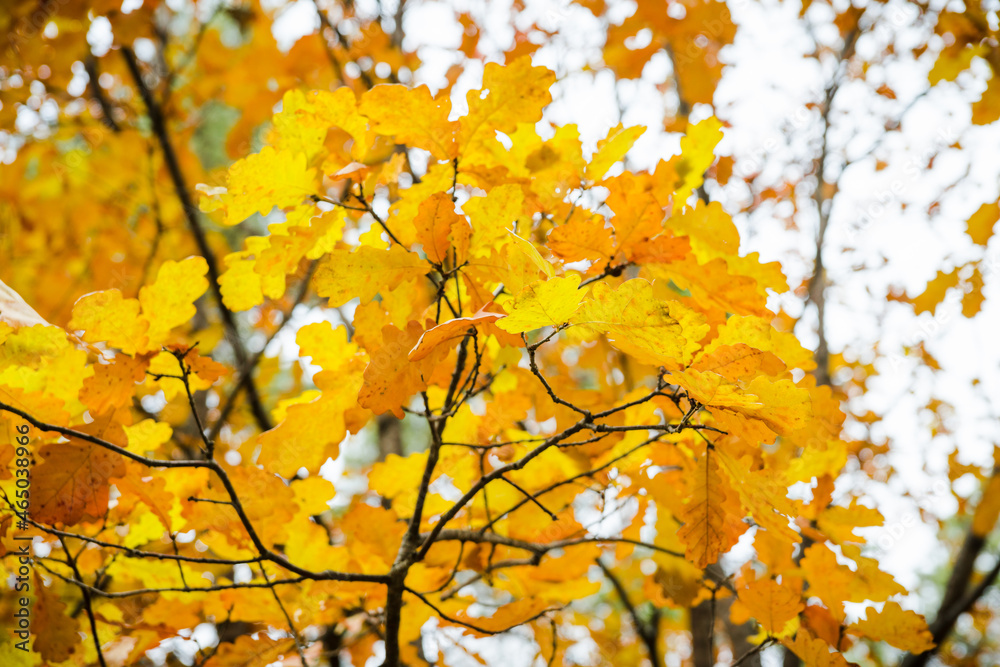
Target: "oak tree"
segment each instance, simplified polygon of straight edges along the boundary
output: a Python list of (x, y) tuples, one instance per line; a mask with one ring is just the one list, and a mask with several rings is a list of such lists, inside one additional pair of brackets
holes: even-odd
[[(952, 456), (949, 493), (962, 502), (941, 537), (961, 542), (938, 607), (919, 606), (871, 552), (869, 537), (885, 520), (851, 478), (888, 487), (877, 427), (887, 415), (857, 407), (878, 360), (857, 357), (858, 340), (831, 350), (828, 316), (838, 274), (823, 261), (851, 254), (827, 236), (853, 164), (886, 169), (881, 148), (903, 132), (912, 102), (885, 106), (884, 130), (860, 150), (836, 133), (854, 120), (836, 113), (845, 87), (896, 101), (893, 87), (873, 74), (937, 51), (921, 100), (995, 59), (995, 10), (940, 11), (914, 4), (926, 40), (903, 49), (891, 31), (897, 6), (806, 3), (799, 18), (814, 39), (807, 54), (824, 74), (821, 96), (804, 104), (813, 144), (766, 162), (809, 167), (748, 170), (719, 144), (737, 122), (717, 100), (737, 31), (729, 6), (717, 0), (621, 4), (580, 0), (545, 13), (515, 2), (500, 24), (514, 32), (503, 41), (485, 7), (412, 2), (93, 2), (16, 2), (0, 16), (9, 36), (0, 56), (2, 143), (0, 222), (0, 560), (6, 580), (0, 612), (13, 620), (30, 598), (30, 630), (0, 639), (2, 664), (124, 665), (419, 664), (757, 664), (768, 647), (784, 646), (786, 663), (837, 665), (962, 659), (940, 648), (969, 610), (983, 641), (966, 654), (995, 655), (987, 629), (996, 612), (984, 596), (1000, 570), (976, 571), (1000, 513), (1000, 476)], [(965, 319), (980, 312), (996, 205), (988, 201), (968, 216), (967, 234), (979, 253), (933, 278), (919, 297), (887, 287), (885, 307), (932, 311), (959, 289)], [(590, 147), (564, 108), (574, 81), (604, 77), (619, 95), (652, 88), (664, 101), (661, 128), (627, 123), (628, 101)], [(813, 232), (805, 271), (747, 250), (747, 228), (784, 215), (794, 239)], [(605, 42), (584, 66), (572, 54), (574, 25), (598, 25)], [(633, 165), (637, 141), (673, 137), (678, 148), (644, 170)], [(448, 19), (459, 28), (457, 45), (431, 47), (428, 23)], [(971, 122), (996, 121), (991, 78)], [(440, 77), (423, 82), (432, 47), (451, 61)], [(920, 344), (907, 353), (932, 370), (938, 361)], [(968, 473), (982, 489), (970, 494), (956, 482)], [(928, 210), (951, 200), (944, 186)]]

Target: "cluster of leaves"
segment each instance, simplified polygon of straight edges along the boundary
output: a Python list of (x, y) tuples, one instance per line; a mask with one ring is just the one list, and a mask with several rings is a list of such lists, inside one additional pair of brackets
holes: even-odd
[[(363, 664), (374, 656), (391, 666), (490, 658), (503, 644), (469, 640), (504, 633), (529, 647), (525, 664), (658, 664), (680, 642), (713, 646), (716, 604), (727, 611), (729, 655), (747, 665), (774, 643), (809, 665), (848, 665), (880, 641), (916, 656), (935, 647), (942, 635), (899, 601), (908, 592), (867, 553), (859, 530), (883, 524), (877, 509), (835, 496), (835, 484), (863, 445), (847, 438), (841, 394), (831, 387), (825, 341), (815, 357), (768, 307), (768, 296), (790, 292), (782, 267), (743, 250), (734, 219), (706, 192), (706, 173), (724, 183), (733, 161), (716, 155), (724, 123), (706, 113), (689, 123), (693, 107), (711, 104), (735, 27), (722, 1), (642, 2), (622, 21), (616, 4), (581, 0), (573, 7), (609, 24), (601, 66), (619, 79), (639, 79), (658, 54), (669, 54), (677, 110), (664, 127), (680, 134), (680, 152), (645, 172), (627, 169), (627, 154), (648, 128), (616, 125), (589, 155), (574, 124), (550, 125), (543, 114), (558, 83), (554, 71), (532, 64), (532, 53), (559, 34), (540, 24), (520, 25), (502, 63), (482, 65), (479, 88), (452, 96), (461, 74), (478, 66), (481, 26), (469, 12), (455, 12), (464, 31), (454, 64), (436, 93), (411, 83), (420, 59), (403, 45), (403, 1), (394, 15), (366, 14), (352, 3), (316, 4), (320, 30), (282, 51), (270, 32), (279, 19), (256, 3), (169, 3), (17, 2), (6, 20), (0, 124), (21, 129), (15, 157), (0, 179), (0, 251), (16, 259), (0, 273), (34, 309), (0, 284), (0, 487), (12, 503), (0, 507), (0, 563), (5, 576), (16, 570), (17, 535), (35, 536), (33, 654), (0, 642), (3, 664), (152, 664), (149, 650), (174, 650), (199, 624), (214, 624), (219, 640), (192, 657), (204, 665)], [(383, 449), (359, 494), (335, 487), (320, 470), (369, 433)], [(982, 306), (982, 261), (938, 278), (913, 305), (931, 311), (949, 288), (969, 283), (968, 317)], [(28, 531), (16, 528), (17, 426), (32, 427), (32, 475)], [(955, 79), (991, 37), (968, 30), (941, 54), (933, 81)], [(978, 473), (987, 489), (969, 532), (980, 552), (1000, 513), (1000, 477)], [(299, 358), (291, 368), (265, 353), (271, 341), (291, 343), (293, 311), (312, 315), (293, 332)], [(987, 204), (969, 222), (969, 236), (985, 248), (998, 212)], [(853, 49), (863, 11), (837, 15), (844, 54)], [(98, 58), (85, 38), (96, 26), (110, 31), (110, 49)], [(940, 16), (942, 35), (962, 22), (990, 30), (971, 13)], [(751, 547), (756, 556), (726, 570), (721, 557)], [(0, 613), (12, 614), (19, 596), (5, 588)], [(848, 613), (851, 603), (876, 603), (862, 620)], [(696, 627), (702, 609), (712, 609), (709, 628)], [(795, 486), (811, 486), (811, 496), (789, 495)]]

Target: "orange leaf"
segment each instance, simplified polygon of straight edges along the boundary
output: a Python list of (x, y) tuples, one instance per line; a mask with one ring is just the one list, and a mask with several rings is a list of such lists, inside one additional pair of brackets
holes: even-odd
[(481, 324), (494, 322), (505, 316), (501, 314), (484, 311), (488, 305), (472, 316), (453, 319), (425, 331), (420, 337), (416, 345), (409, 351), (408, 358), (412, 363), (424, 359), (440, 345), (447, 341), (462, 337), (469, 329)]
[(803, 608), (800, 589), (786, 582), (781, 584), (770, 578), (749, 581), (746, 586), (737, 590), (739, 599), (747, 608), (752, 616), (769, 635), (779, 635), (783, 632), (788, 622), (795, 618)]
[[(48, 444), (39, 451), (45, 461), (36, 468), (31, 498), (31, 514), (36, 521), (49, 523), (62, 522), (68, 525), (76, 523), (84, 518), (99, 519), (108, 510), (109, 478), (122, 476), (125, 471), (124, 460), (120, 455), (94, 444), (73, 438), (69, 443)], [(79, 429), (107, 439), (108, 434), (95, 427), (96, 422)]]
[(441, 264), (447, 257), (451, 245), (449, 238), (453, 229), (468, 228), (468, 224), (464, 217), (459, 215), (455, 211), (455, 205), (450, 195), (439, 191), (420, 204), (414, 223), (416, 230), (416, 239), (422, 246), (429, 260), (436, 264)]
[(31, 629), (35, 637), (33, 648), (45, 661), (59, 663), (66, 661), (77, 651), (81, 644), (79, 623), (67, 613), (67, 605), (60, 600), (58, 594), (45, 586), (37, 571), (34, 577), (34, 591), (36, 599), (32, 610), (33, 614)]
[(838, 652), (831, 652), (831, 646), (821, 639), (813, 637), (805, 629), (800, 629), (793, 640), (786, 639), (781, 642), (809, 667), (847, 667), (851, 664)]
[(614, 242), (611, 228), (607, 226), (601, 217), (588, 220), (573, 220), (567, 224), (558, 226), (549, 234), (547, 245), (554, 255), (568, 262), (586, 260), (596, 264), (605, 264), (611, 261), (614, 253)]
[(278, 661), (283, 656), (290, 656), (295, 654), (295, 639), (290, 638), (282, 639), (273, 639), (262, 633), (255, 639), (249, 635), (238, 636), (234, 643), (225, 642), (219, 645), (218, 649), (209, 661), (205, 663), (205, 667), (265, 667)]
[(383, 345), (375, 352), (364, 374), (364, 383), (357, 402), (377, 414), (391, 412), (399, 418), (404, 416), (403, 407), (410, 397), (426, 388), (429, 377), (437, 360), (426, 355), (413, 362), (409, 357), (409, 351), (417, 347), (424, 330), (416, 321), (410, 321), (404, 331), (390, 325), (382, 329)]
[(734, 545), (747, 526), (739, 520), (740, 512), (732, 490), (727, 486), (719, 472), (714, 455), (706, 449), (696, 464), (695, 468), (687, 478), (689, 499), (680, 512), (679, 518), (685, 522), (676, 535), (686, 546), (686, 557), (699, 568), (703, 568), (715, 562)]
[(147, 357), (132, 357), (119, 353), (110, 364), (94, 364), (94, 375), (84, 379), (79, 399), (95, 415), (111, 410), (123, 407), (131, 401), (136, 388), (136, 383), (142, 382), (149, 361)]

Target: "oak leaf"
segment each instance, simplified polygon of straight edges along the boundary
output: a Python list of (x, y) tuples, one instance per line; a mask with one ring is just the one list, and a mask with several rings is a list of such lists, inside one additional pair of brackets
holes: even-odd
[(488, 138), (494, 140), (495, 130), (507, 133), (513, 131), (519, 123), (534, 123), (541, 119), (542, 110), (551, 100), (550, 88), (555, 79), (555, 73), (544, 67), (532, 67), (530, 57), (521, 57), (506, 67), (495, 63), (487, 63), (484, 68), (482, 89), (470, 91), (467, 95), (469, 113), (460, 120), (459, 144), (464, 148), (474, 146), (475, 142)]
[[(32, 488), (31, 503), (31, 514), (35, 520), (48, 523), (62, 522), (67, 525), (75, 524), (85, 518), (96, 520), (103, 516), (107, 509), (110, 488), (108, 479), (122, 476), (125, 471), (124, 460), (121, 455), (94, 444), (74, 438), (67, 443), (56, 443), (43, 446), (39, 453), (44, 460), (35, 470), (36, 480)], [(115, 427), (105, 431), (106, 421), (86, 425), (78, 430), (107, 439)], [(112, 439), (122, 440), (120, 436)]]
[(426, 330), (420, 337), (416, 344), (408, 353), (408, 357), (411, 362), (420, 361), (428, 356), (439, 346), (451, 340), (455, 340), (464, 336), (470, 329), (494, 322), (504, 317), (502, 314), (485, 311), (488, 305), (472, 316), (455, 318)]
[(119, 290), (114, 289), (88, 294), (77, 301), (73, 309), (73, 316), (69, 324), (70, 330), (84, 330), (83, 340), (90, 342), (104, 342), (119, 349), (127, 355), (133, 355), (138, 351), (145, 351), (148, 347), (148, 335), (149, 321), (139, 319), (140, 305), (137, 299), (125, 299)]
[(981, 246), (986, 246), (993, 234), (993, 230), (996, 223), (1000, 218), (1000, 202), (983, 204), (968, 220), (967, 225), (966, 232), (973, 242)]
[(43, 660), (55, 663), (61, 663), (69, 659), (80, 647), (81, 642), (78, 622), (67, 612), (67, 605), (60, 600), (56, 591), (46, 587), (37, 571), (34, 576), (34, 585), (35, 601), (32, 608), (33, 616), (30, 629), (35, 636), (33, 649), (40, 654)]
[(369, 119), (372, 129), (378, 134), (395, 136), (397, 142), (430, 151), (433, 156), (442, 160), (451, 160), (457, 156), (455, 137), (457, 123), (450, 121), (451, 104), (449, 98), (433, 99), (427, 86), (411, 88), (401, 85), (379, 85), (366, 92), (361, 98), (358, 111)]
[(461, 228), (468, 228), (468, 224), (464, 217), (456, 214), (451, 196), (443, 192), (438, 192), (421, 204), (414, 222), (416, 229), (416, 239), (421, 244), (428, 259), (435, 264), (440, 264), (446, 260), (451, 246), (449, 239), (452, 233), (453, 228), (457, 228), (457, 233), (462, 234)]
[(643, 126), (636, 126), (624, 128), (620, 122), (616, 127), (611, 129), (605, 139), (598, 141), (597, 150), (586, 169), (585, 176), (589, 181), (600, 181), (611, 167), (625, 156), (634, 143), (647, 129)]
[(607, 265), (614, 255), (614, 241), (611, 228), (607, 226), (601, 217), (588, 220), (574, 219), (567, 224), (558, 226), (548, 235), (547, 246), (554, 255), (568, 262), (589, 261), (596, 265)]
[(660, 301), (654, 297), (652, 284), (642, 279), (634, 279), (622, 283), (615, 291), (602, 282), (593, 285), (591, 298), (585, 301), (571, 319), (572, 323), (606, 335), (614, 346), (645, 363), (675, 367), (689, 363), (709, 329), (704, 316), (676, 301)]
[(781, 643), (810, 667), (848, 667), (854, 663), (848, 663), (841, 653), (831, 651), (831, 646), (821, 639), (812, 636), (804, 629), (799, 629), (793, 639), (783, 639)]
[(497, 323), (498, 327), (510, 333), (521, 333), (548, 326), (560, 326), (566, 323), (581, 304), (587, 293), (587, 289), (580, 289), (580, 277), (575, 275), (564, 277), (554, 277), (544, 281), (537, 281), (527, 286), (510, 302), (505, 307), (509, 314)]
[(923, 617), (910, 610), (904, 610), (897, 602), (888, 601), (880, 612), (869, 610), (865, 619), (851, 625), (850, 629), (878, 641), (884, 641), (896, 648), (916, 654), (922, 653), (931, 649), (936, 645)]
[(380, 293), (393, 289), (404, 282), (421, 277), (430, 271), (430, 265), (416, 254), (409, 252), (400, 246), (394, 245), (386, 250), (363, 246), (354, 251), (334, 250), (322, 262), (316, 272), (314, 282), (318, 296), (329, 298), (330, 307), (340, 306), (354, 298), (359, 298), (362, 303), (367, 303)]
[(390, 325), (382, 329), (383, 345), (372, 354), (372, 358), (364, 374), (364, 383), (358, 395), (358, 404), (377, 414), (392, 412), (398, 419), (404, 416), (403, 408), (414, 394), (424, 390), (440, 355), (436, 354), (412, 362), (408, 354), (418, 343), (425, 330), (417, 321), (410, 321), (404, 331)]
[(780, 584), (772, 578), (762, 578), (748, 581), (745, 586), (737, 589), (738, 600), (747, 608), (751, 615), (769, 635), (780, 636), (786, 632), (786, 627), (802, 610), (801, 589), (786, 582)]
[(256, 640), (251, 635), (241, 635), (232, 643), (227, 642), (219, 645), (218, 649), (209, 661), (205, 663), (205, 667), (265, 667), (274, 663), (284, 656), (292, 656), (295, 652), (295, 638), (273, 639), (262, 633)]
[(685, 480), (688, 487), (689, 498), (681, 510), (679, 517), (684, 523), (677, 535), (685, 546), (685, 556), (700, 569), (714, 563), (737, 542), (738, 538), (748, 527), (739, 520), (738, 506), (733, 492), (720, 474), (718, 466), (710, 450), (705, 450)]
[(207, 196), (201, 200), (202, 211), (211, 212), (220, 208), (224, 211), (222, 222), (228, 226), (237, 225), (255, 213), (265, 215), (275, 207), (284, 208), (292, 207), (311, 197), (316, 192), (316, 174), (314, 169), (307, 168), (306, 154), (289, 150), (277, 150), (271, 146), (265, 146), (260, 152), (239, 160), (228, 169), (226, 188), (200, 188)]

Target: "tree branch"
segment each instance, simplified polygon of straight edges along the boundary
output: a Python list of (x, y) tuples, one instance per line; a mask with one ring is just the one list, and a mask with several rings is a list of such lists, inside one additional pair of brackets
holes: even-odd
[(651, 664), (655, 667), (660, 667), (662, 663), (658, 651), (659, 621), (659, 611), (654, 608), (652, 619), (649, 623), (643, 621), (638, 615), (635, 607), (629, 599), (627, 592), (621, 582), (601, 559), (597, 557), (595, 561), (601, 569), (607, 579), (611, 582), (628, 613), (639, 636), (646, 647)]
[[(138, 62), (132, 50), (127, 46), (122, 46), (121, 51), (131, 76), (145, 104), (153, 132), (160, 146), (173, 184), (190, 229), (200, 252), (207, 264), (209, 282), (217, 303), (221, 318), (236, 359), (238, 371), (242, 374), (247, 366), (248, 355), (238, 331), (234, 315), (224, 303), (219, 279), (220, 275), (215, 258), (200, 220), (198, 210), (194, 204), (169, 135), (161, 108), (143, 79)], [(252, 381), (248, 381), (247, 390), (251, 410), (259, 428), (263, 431), (269, 430), (273, 425), (256, 386)]]

